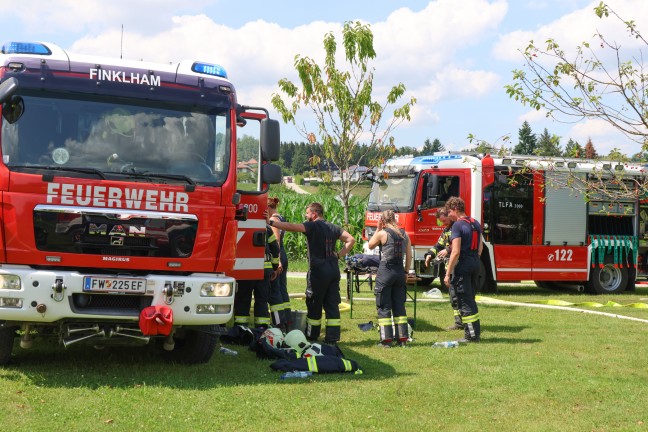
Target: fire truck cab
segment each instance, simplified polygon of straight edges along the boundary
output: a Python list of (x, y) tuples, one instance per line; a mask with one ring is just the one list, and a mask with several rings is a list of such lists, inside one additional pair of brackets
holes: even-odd
[(380, 211), (390, 209), (396, 211), (399, 222), (409, 234), (414, 250), (414, 271), (424, 284), (432, 281), (434, 272), (424, 266), (424, 253), (436, 243), (443, 228), (436, 220), (436, 211), (451, 195), (465, 199), (466, 213), (482, 223), (485, 247), (481, 259), (480, 287), (482, 291), (494, 291), (498, 282), (532, 280), (541, 286), (552, 287), (565, 284), (596, 293), (614, 293), (633, 289), (637, 273), (638, 255), (642, 252), (639, 243), (639, 191), (645, 175), (645, 167), (635, 164), (518, 156), (499, 158), (453, 153), (444, 153), (412, 158), (408, 157), (389, 160), (377, 173), (369, 200), (365, 223), (367, 238), (373, 234)]
[(266, 162), (279, 159), (279, 126), (260, 109), (238, 105), (235, 89), (221, 66), (196, 60), (161, 64), (74, 54), (50, 43), (10, 42), (0, 47), (0, 365), (10, 361), (15, 337), (19, 336), (21, 348), (28, 348), (42, 336), (55, 336), (65, 347), (82, 342), (101, 347), (112, 344), (159, 344), (173, 360), (189, 363), (208, 362), (218, 341), (217, 327), (231, 320), (236, 281), (232, 274), (238, 258), (239, 222), (247, 218), (236, 183), (236, 158), (237, 126), (256, 115), (260, 129), (260, 186), (281, 182), (280, 167)]

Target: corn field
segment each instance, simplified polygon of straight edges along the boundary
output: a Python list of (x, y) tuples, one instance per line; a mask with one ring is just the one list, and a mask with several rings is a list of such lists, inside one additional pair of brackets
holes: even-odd
[[(329, 221), (347, 230), (357, 241), (351, 254), (362, 252), (362, 231), (364, 224), (364, 214), (366, 210), (367, 199), (352, 197), (349, 210), (349, 226), (344, 227), (344, 213), (342, 204), (332, 193), (328, 192), (313, 194), (299, 194), (287, 188), (283, 187), (272, 187), (269, 195), (279, 198), (278, 212), (289, 222), (298, 223), (305, 221), (305, 210), (307, 205), (313, 202), (320, 202), (324, 209), (324, 218)], [(287, 232), (284, 237), (285, 248), (289, 259), (306, 260), (307, 254), (306, 237), (301, 233), (293, 233)]]

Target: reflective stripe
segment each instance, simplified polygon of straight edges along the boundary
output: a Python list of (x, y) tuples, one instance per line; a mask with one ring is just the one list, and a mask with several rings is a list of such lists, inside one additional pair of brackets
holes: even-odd
[(275, 305), (270, 305), (270, 311), (273, 312), (277, 312), (283, 310), (283, 304), (277, 304)]
[(287, 309), (291, 309), (291, 305), (290, 302), (287, 302), (283, 304), (283, 308), (284, 310)]
[(344, 368), (346, 372), (352, 371), (353, 368), (351, 363), (350, 361), (345, 359), (341, 359), (344, 365)]
[(307, 324), (314, 326), (320, 326), (321, 324), (321, 319), (319, 320), (315, 320), (307, 317)]
[(307, 364), (310, 371), (314, 373), (318, 373), (318, 369), (316, 360), (316, 356), (309, 356), (311, 357), (307, 357)]
[(270, 324), (270, 318), (268, 317), (255, 317), (254, 320), (255, 324)]
[(337, 327), (341, 326), (341, 319), (327, 319), (326, 322), (327, 327), (337, 326)]
[(234, 270), (254, 270), (261, 269), (263, 258), (243, 258), (237, 257), (235, 263)]
[(393, 318), (379, 318), (378, 320), (378, 324), (381, 326), (389, 326), (393, 324), (392, 319)]
[(274, 234), (272, 235), (267, 239), (267, 243), (271, 243), (277, 240), (275, 235)]
[(265, 261), (264, 264), (264, 269), (272, 269), (273, 267), (273, 266), (272, 262), (269, 262)]
[(399, 324), (407, 324), (407, 317), (405, 316), (402, 316), (398, 317), (394, 317), (394, 323), (398, 325)]
[(472, 323), (477, 321), (481, 318), (479, 318), (479, 314), (474, 314), (476, 315), (464, 316), (462, 317), (462, 321), (465, 323)]
[(249, 316), (235, 316), (235, 322), (236, 324), (245, 323), (247, 324), (249, 321)]

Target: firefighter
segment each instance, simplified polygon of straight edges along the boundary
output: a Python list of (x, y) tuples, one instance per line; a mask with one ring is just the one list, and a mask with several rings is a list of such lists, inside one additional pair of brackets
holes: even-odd
[(454, 324), (445, 329), (449, 331), (463, 329), (463, 325), (460, 312), (459, 301), (456, 291), (453, 286), (447, 286), (444, 282), (446, 271), (447, 259), (449, 255), (451, 228), (454, 222), (448, 216), (448, 211), (444, 208), (439, 208), (436, 213), (436, 218), (442, 222), (444, 226), (443, 230), (436, 245), (431, 248), (425, 255), (425, 266), (429, 267), (432, 260), (436, 258), (442, 260), (442, 264), (439, 265), (439, 279), (442, 285), (447, 287), (454, 316)]
[[(411, 263), (411, 251), (409, 238), (405, 230), (399, 227), (396, 221), (394, 210), (387, 210), (382, 212), (377, 224), (377, 229), (368, 243), (369, 248), (373, 250), (378, 245), (381, 250), (380, 264), (377, 271), (375, 285), (376, 303), (381, 347), (390, 347), (395, 340), (399, 346), (405, 346), (409, 337), (405, 304), (407, 295), (406, 290), (407, 273)], [(405, 255), (405, 264), (402, 262)]]
[(246, 280), (238, 282), (238, 289), (234, 301), (234, 324), (247, 326), (249, 321), (249, 314), (253, 293), (254, 295), (254, 326), (265, 328), (269, 327), (271, 321), (268, 309), (269, 296), (272, 281), (277, 275), (277, 271), (279, 263), (279, 245), (273, 232), (269, 226), (266, 226), (266, 236), (264, 270), (264, 278), (261, 280)]
[[(283, 240), (285, 232), (273, 226), (272, 230), (279, 243), (280, 253), (280, 258), (278, 270), (278, 276), (272, 281), (269, 300), (271, 317), (273, 325), (287, 332), (290, 326), (291, 312), (291, 308), (290, 299), (287, 288), (287, 282), (288, 260)], [(279, 199), (275, 197), (268, 197), (268, 211), (270, 219), (276, 222), (286, 222), (285, 218), (277, 212), (277, 207), (279, 203)]]
[[(311, 341), (317, 340), (321, 331), (323, 306), (326, 316), (326, 322), (325, 343), (334, 344), (340, 340), (340, 316), (339, 305), (341, 301), (340, 292), (340, 272), (338, 260), (343, 258), (353, 247), (355, 240), (349, 233), (338, 226), (324, 220), (324, 210), (320, 203), (315, 202), (308, 205), (306, 209), (306, 222), (297, 224), (285, 222), (277, 222), (270, 218), (269, 224), (281, 230), (304, 233), (307, 239), (309, 268), (307, 275), (306, 301), (307, 309), (307, 318), (306, 337)], [(340, 250), (336, 251), (337, 240), (343, 241), (344, 245)]]
[(459, 299), (461, 316), (464, 327), (464, 338), (458, 342), (480, 342), (480, 319), (475, 298), (475, 294), (478, 282), (478, 276), (480, 265), (480, 257), (483, 247), (480, 223), (465, 214), (465, 202), (460, 197), (451, 197), (446, 204), (449, 216), (454, 222), (451, 229), (451, 252), (444, 281), (448, 286), (452, 285), (456, 292)]

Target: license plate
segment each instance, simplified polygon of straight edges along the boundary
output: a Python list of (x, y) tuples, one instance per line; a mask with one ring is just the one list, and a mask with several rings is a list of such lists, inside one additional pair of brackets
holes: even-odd
[(117, 277), (113, 278), (109, 278), (90, 276), (84, 277), (83, 291), (88, 292), (117, 293), (122, 293), (143, 294), (146, 290), (146, 280), (139, 278), (123, 278)]

